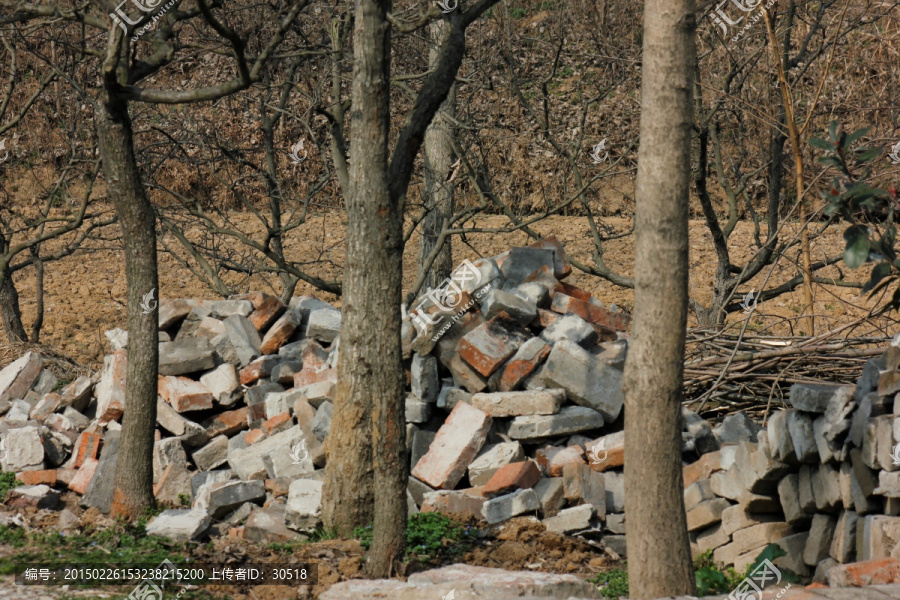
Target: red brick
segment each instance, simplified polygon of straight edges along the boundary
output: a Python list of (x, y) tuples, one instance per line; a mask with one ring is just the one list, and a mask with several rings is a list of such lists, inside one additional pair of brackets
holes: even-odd
[(483, 445), (491, 426), (492, 420), (490, 416), (464, 402), (459, 402), (454, 408), (437, 433), (427, 452), (417, 463), (412, 471), (412, 475), (435, 489), (453, 489), (465, 473), (468, 466), (474, 459)]
[(271, 323), (283, 313), (285, 309), (285, 305), (277, 298), (271, 295), (261, 292), (252, 292), (231, 297), (234, 300), (248, 300), (253, 304), (254, 310), (248, 317), (254, 327), (258, 331), (262, 331), (269, 327)]
[(540, 470), (533, 461), (528, 460), (523, 462), (511, 463), (503, 466), (498, 469), (484, 487), (482, 491), (483, 495), (488, 498), (499, 496), (520, 489), (528, 489), (534, 486), (541, 477)]
[(591, 302), (593, 296), (588, 292), (579, 287), (563, 282), (559, 282), (559, 287), (558, 289), (560, 293), (573, 297), (584, 302)]
[(274, 322), (263, 338), (260, 348), (262, 355), (271, 354), (275, 352), (290, 339), (297, 327), (299, 327), (303, 318), (300, 312), (293, 310), (287, 310), (279, 319)]
[(304, 368), (294, 374), (293, 383), (294, 387), (302, 387), (317, 382), (317, 372), (311, 368), (304, 367)]
[(321, 345), (316, 342), (311, 340), (303, 350), (301, 354), (302, 361), (304, 366), (304, 370), (308, 369), (312, 371), (315, 371), (324, 366), (329, 354)]
[(530, 337), (527, 333), (510, 321), (505, 312), (501, 312), (497, 316), (467, 333), (460, 341), (457, 348), (460, 357), (484, 377), (488, 377), (513, 355), (520, 345)]
[(19, 477), (25, 485), (37, 485), (44, 484), (50, 486), (56, 485), (57, 479), (57, 469), (47, 469), (49, 470), (26, 471), (22, 472)]
[(207, 432), (211, 438), (224, 434), (229, 437), (240, 431), (245, 430), (248, 426), (248, 407), (243, 407), (234, 410), (223, 412), (204, 423)]
[(273, 359), (268, 356), (261, 356), (250, 363), (240, 370), (239, 375), (239, 380), (242, 385), (250, 385), (258, 380), (270, 376), (273, 363)]
[(96, 459), (98, 455), (99, 447), (102, 439), (100, 435), (85, 431), (79, 437), (74, 467), (80, 468), (86, 459)]
[(265, 433), (262, 429), (257, 428), (249, 430), (244, 438), (245, 442), (252, 444), (262, 440), (267, 437)]
[(549, 353), (551, 348), (545, 343), (533, 356), (520, 358), (516, 355), (501, 368), (498, 387), (499, 391), (511, 391), (517, 389), (528, 376), (532, 374), (545, 359)]
[(591, 323), (611, 331), (623, 331), (627, 330), (630, 320), (626, 314), (621, 312), (613, 312), (603, 307), (585, 300), (562, 293), (555, 293), (552, 299), (551, 310), (561, 314), (574, 314)]
[(289, 412), (284, 412), (274, 416), (266, 421), (261, 425), (261, 429), (269, 436), (289, 428), (293, 425), (292, 417)]
[(555, 477), (561, 476), (563, 468), (566, 464), (578, 463), (579, 464), (586, 464), (584, 457), (584, 451), (580, 446), (575, 445), (564, 448), (556, 446), (550, 446), (538, 449), (535, 454), (535, 458), (542, 471), (550, 476)]
[(895, 583), (900, 583), (900, 561), (894, 558), (885, 558), (835, 566), (830, 569), (828, 575), (829, 582), (832, 587), (859, 587), (871, 585), (881, 585)]
[(288, 496), (289, 490), (289, 483), (283, 478), (279, 479), (266, 479), (264, 483), (266, 491), (270, 493), (275, 497), (284, 497)]
[(617, 432), (597, 439), (585, 445), (585, 450), (587, 457), (587, 461), (592, 470), (599, 472), (609, 469), (623, 466), (625, 461), (625, 447), (624, 432)]
[(212, 393), (200, 383), (184, 377), (172, 376), (158, 376), (158, 394), (179, 412), (208, 409), (212, 408), (214, 399)]
[(699, 460), (689, 465), (683, 467), (683, 483), (685, 489), (700, 479), (709, 478), (713, 472), (721, 470), (721, 452), (711, 452), (701, 456)]
[(438, 512), (446, 515), (465, 514), (473, 516), (479, 519), (482, 518), (481, 511), (486, 499), (476, 494), (470, 494), (468, 490), (452, 491), (445, 493), (439, 494), (425, 501), (421, 508), (421, 512)]
[(542, 309), (537, 309), (537, 315), (531, 324), (543, 329), (548, 327), (562, 316), (557, 313)]
[(71, 468), (65, 468), (61, 467), (56, 470), (57, 472), (57, 482), (61, 483), (68, 486), (74, 478), (77, 472), (77, 469)]
[(83, 495), (94, 474), (99, 463), (97, 459), (87, 458), (78, 470), (68, 485), (69, 489), (81, 495)]

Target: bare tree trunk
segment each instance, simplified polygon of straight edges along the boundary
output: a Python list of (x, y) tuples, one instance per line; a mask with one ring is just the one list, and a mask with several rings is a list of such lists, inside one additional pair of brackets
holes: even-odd
[[(424, 159), (425, 163), (423, 193), (424, 206), (427, 213), (422, 223), (418, 263), (419, 275), (428, 267), (427, 261), (435, 247), (439, 236), (446, 222), (453, 216), (453, 183), (450, 179), (450, 173), (453, 161), (453, 124), (451, 119), (455, 118), (456, 88), (455, 83), (426, 131), (424, 143)], [(450, 241), (446, 239), (424, 280), (423, 289), (435, 288), (451, 274), (453, 266)], [(431, 42), (431, 49), (429, 55), (429, 62), (433, 69), (438, 59), (437, 48), (444, 35), (444, 31), (447, 26), (443, 21), (435, 21), (429, 26)]]
[(127, 328), (129, 336), (125, 402), (122, 424), (121, 442), (117, 464), (121, 466), (116, 472), (111, 515), (138, 518), (155, 502), (152, 487), (152, 457), (156, 416), (158, 357), (158, 310), (145, 313), (140, 306), (144, 297), (151, 291), (158, 291), (155, 214), (142, 183), (133, 150), (133, 131), (126, 103), (108, 92), (95, 118), (103, 169), (110, 195), (118, 214), (124, 242), (127, 288)]
[(388, 186), (388, 169), (390, 30), (385, 16), (390, 9), (390, 0), (359, 0), (355, 13), (352, 100), (354, 117), (351, 132), (352, 157), (347, 201), (348, 223), (340, 352), (333, 424), (326, 442), (327, 465), (323, 499), (323, 516), (326, 524), (346, 536), (357, 526), (374, 521), (373, 544), (365, 564), (369, 576), (387, 576), (395, 559), (403, 556), (406, 520), (405, 487), (407, 483), (400, 321), (402, 262), (402, 221), (399, 202), (392, 200)]
[(38, 343), (44, 317), (44, 263), (40, 256), (39, 246), (33, 246), (30, 250), (35, 268), (35, 288), (36, 310), (35, 318), (31, 330), (31, 342)]
[(25, 331), (21, 318), (18, 294), (12, 279), (12, 275), (7, 271), (0, 281), (0, 316), (2, 316), (3, 325), (7, 338), (9, 342), (24, 342), (28, 341), (28, 337)]
[(649, 0), (645, 1), (642, 100), (636, 196), (635, 294), (633, 328), (624, 377), (626, 456), (625, 466), (630, 597), (635, 600), (694, 594), (695, 589), (683, 499), (681, 452), (681, 399), (688, 296), (688, 211), (692, 117), (692, 88), (696, 57), (694, 4), (692, 0)]

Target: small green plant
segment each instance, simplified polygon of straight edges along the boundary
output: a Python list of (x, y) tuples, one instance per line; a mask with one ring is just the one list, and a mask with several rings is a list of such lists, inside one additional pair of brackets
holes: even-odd
[[(468, 533), (461, 525), (450, 518), (439, 513), (426, 512), (413, 515), (408, 519), (406, 534), (407, 542), (406, 557), (414, 555), (427, 561), (433, 558), (444, 549), (462, 541)], [(354, 529), (354, 537), (359, 540), (364, 549), (368, 550), (372, 542), (372, 525), (365, 527), (358, 527)]]
[(627, 597), (629, 592), (627, 568), (627, 564), (623, 562), (623, 568), (614, 568), (609, 571), (599, 573), (586, 581), (598, 586), (601, 595), (612, 600), (616, 600), (621, 597)]
[(20, 485), (20, 482), (17, 483), (15, 473), (11, 472), (2, 472), (0, 475), (0, 502), (5, 502), (8, 492), (12, 489)]
[(178, 501), (181, 506), (191, 506), (191, 494), (185, 494), (181, 493), (183, 494), (178, 494)]
[(512, 18), (517, 19), (523, 18), (523, 17), (527, 16), (528, 12), (528, 8), (516, 7), (510, 7), (509, 10), (509, 14)]

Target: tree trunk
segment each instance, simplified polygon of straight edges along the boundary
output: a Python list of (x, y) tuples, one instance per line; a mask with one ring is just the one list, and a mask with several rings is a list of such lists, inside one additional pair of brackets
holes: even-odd
[(129, 335), (125, 403), (122, 424), (121, 442), (117, 464), (121, 466), (116, 472), (111, 514), (133, 519), (142, 515), (146, 508), (154, 504), (152, 458), (156, 417), (158, 354), (158, 310), (144, 312), (140, 305), (148, 292), (158, 292), (155, 215), (142, 183), (133, 150), (133, 133), (126, 103), (108, 92), (95, 118), (103, 169), (110, 195), (116, 209), (123, 235), (127, 284), (127, 330)]
[[(454, 156), (452, 148), (453, 134), (453, 124), (451, 119), (455, 117), (456, 89), (455, 83), (426, 131), (424, 143), (424, 159), (425, 165), (423, 191), (424, 208), (427, 212), (422, 224), (418, 263), (419, 275), (428, 267), (427, 260), (437, 244), (440, 233), (453, 214), (453, 184), (449, 179)], [(436, 288), (451, 274), (453, 266), (450, 239), (444, 243), (423, 281), (423, 289)], [(431, 42), (431, 49), (429, 55), (429, 63), (433, 69), (438, 59), (437, 49), (444, 35), (444, 31), (447, 25), (444, 21), (435, 21), (429, 26)]]
[(648, 0), (645, 4), (642, 97), (636, 195), (635, 305), (632, 335), (624, 375), (626, 458), (625, 465), (630, 597), (635, 600), (694, 594), (695, 589), (683, 499), (681, 452), (681, 399), (688, 296), (688, 206), (691, 166), (690, 151), (692, 124), (692, 85), (696, 59), (694, 4), (692, 0)]
[(2, 316), (3, 327), (9, 342), (27, 342), (28, 338), (21, 319), (21, 315), (18, 294), (13, 281), (11, 273), (7, 271), (0, 281), (0, 316)]
[(365, 564), (369, 576), (387, 576), (395, 559), (402, 557), (405, 538), (406, 512), (405, 494), (408, 467), (406, 459), (402, 360), (400, 342), (400, 317), (402, 262), (402, 220), (398, 202), (392, 201), (388, 187), (388, 169), (390, 30), (385, 16), (390, 9), (390, 0), (359, 0), (355, 13), (352, 97), (353, 119), (348, 203), (347, 260), (343, 280), (341, 343), (333, 423), (325, 445), (327, 463), (323, 499), (323, 517), (327, 525), (347, 537), (354, 527), (374, 522), (373, 544)]

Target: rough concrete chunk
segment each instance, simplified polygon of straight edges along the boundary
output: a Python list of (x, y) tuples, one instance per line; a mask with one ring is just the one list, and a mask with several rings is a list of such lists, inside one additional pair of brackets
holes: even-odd
[(527, 512), (536, 511), (540, 508), (540, 503), (534, 489), (521, 489), (515, 492), (486, 501), (482, 508), (482, 514), (487, 522), (490, 524), (498, 523)]
[(232, 315), (224, 320), (225, 334), (217, 337), (213, 342), (217, 352), (224, 361), (240, 367), (244, 367), (260, 355), (261, 339), (258, 332), (248, 318), (238, 315)]
[(852, 396), (854, 387), (831, 384), (813, 384), (799, 383), (791, 386), (788, 403), (796, 409), (808, 412), (819, 413), (825, 413), (830, 403), (835, 396), (846, 395)]
[(612, 422), (617, 418), (622, 408), (624, 400), (621, 389), (622, 372), (608, 365), (601, 359), (594, 356), (573, 342), (563, 340), (556, 343), (550, 353), (544, 366), (535, 377), (539, 380), (544, 387), (565, 389), (568, 397), (572, 402), (599, 412), (607, 422)]
[(440, 389), (440, 382), (436, 357), (428, 355), (428, 356), (415, 353), (412, 358), (411, 371), (411, 390), (413, 395), (425, 402), (431, 403), (436, 402)]
[(183, 542), (199, 539), (206, 531), (211, 523), (211, 519), (205, 512), (185, 509), (166, 510), (154, 518), (146, 527), (146, 535), (166, 537), (174, 541)]
[(521, 440), (533, 440), (553, 436), (557, 436), (598, 429), (603, 426), (604, 418), (599, 412), (582, 406), (568, 406), (561, 409), (558, 414), (544, 416), (540, 415), (515, 417), (510, 423), (507, 432), (510, 438)]
[(7, 366), (0, 371), (0, 401), (10, 401), (23, 398), (37, 381), (40, 375), (43, 363), (39, 354), (30, 351)]
[(39, 429), (35, 427), (23, 427), (9, 430), (3, 437), (4, 454), (2, 466), (4, 471), (16, 472), (30, 470), (42, 470), (44, 465), (44, 448)]
[(309, 479), (298, 479), (291, 484), (286, 507), (285, 522), (286, 526), (297, 531), (307, 531), (314, 530), (320, 522), (323, 482)]
[(104, 357), (104, 366), (101, 377), (96, 389), (97, 401), (97, 417), (101, 420), (117, 420), (123, 414), (125, 403), (125, 381), (127, 366), (127, 350), (117, 350), (110, 356)]
[(306, 326), (305, 337), (331, 344), (340, 333), (341, 319), (341, 312), (335, 309), (329, 305), (329, 307), (310, 310)]
[(215, 366), (214, 349), (207, 338), (196, 337), (180, 341), (161, 342), (159, 346), (159, 375), (180, 375), (213, 368)]
[(514, 321), (520, 325), (526, 325), (533, 321), (537, 313), (537, 307), (534, 302), (505, 290), (497, 289), (492, 289), (482, 298), (481, 310), (487, 319), (492, 319), (501, 313), (505, 313)]
[(473, 394), (470, 404), (493, 417), (503, 417), (529, 415), (552, 415), (558, 413), (561, 405), (565, 400), (565, 391), (560, 389), (542, 391), (523, 391), (484, 393)]
[(486, 447), (468, 467), (469, 481), (472, 486), (485, 485), (499, 468), (507, 464), (524, 460), (524, 452), (520, 442), (505, 442)]
[(836, 520), (832, 516), (821, 514), (816, 514), (813, 518), (806, 546), (803, 553), (803, 559), (806, 564), (810, 566), (815, 566), (823, 559), (828, 556), (836, 525)]
[(594, 507), (588, 504), (569, 508), (561, 511), (554, 517), (547, 518), (542, 521), (548, 531), (564, 534), (589, 528), (594, 514)]

